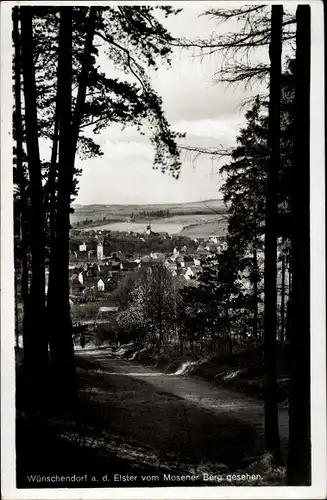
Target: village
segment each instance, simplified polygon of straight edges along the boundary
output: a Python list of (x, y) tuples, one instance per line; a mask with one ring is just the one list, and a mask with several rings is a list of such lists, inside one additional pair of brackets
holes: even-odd
[[(129, 272), (148, 265), (150, 261), (161, 260), (171, 272), (173, 276), (182, 275), (187, 281), (195, 277), (200, 270), (203, 259), (211, 255), (218, 254), (227, 249), (227, 244), (224, 237), (212, 236), (205, 238), (190, 240), (190, 246), (185, 244), (181, 247), (174, 247), (172, 253), (152, 250), (148, 253), (130, 255), (125, 255), (121, 250), (105, 255), (104, 248), (104, 240), (106, 236), (106, 231), (98, 231), (91, 235), (97, 239), (96, 251), (93, 250), (94, 245), (83, 240), (77, 251), (72, 251), (70, 255), (70, 265), (71, 293), (73, 297), (82, 295), (87, 296), (93, 290), (100, 292), (111, 290), (117, 276), (122, 276)], [(129, 233), (131, 239), (138, 238), (142, 241), (151, 240), (152, 247), (156, 246), (155, 239), (161, 239), (170, 238), (174, 244), (174, 237), (151, 232), (151, 225), (148, 225), (143, 237), (135, 233)], [(79, 239), (75, 231), (74, 238)], [(84, 236), (82, 231), (79, 236)]]
[[(225, 237), (212, 235), (206, 238), (190, 238), (153, 232), (150, 224), (146, 224), (143, 234), (131, 232), (127, 233), (120, 232), (115, 233), (104, 230), (85, 231), (75, 228), (71, 230), (69, 268), (70, 302), (74, 331), (80, 333), (82, 325), (84, 331), (94, 332), (102, 325), (106, 324), (108, 337), (108, 329), (113, 332), (111, 337), (116, 339), (115, 326), (115, 318), (119, 310), (119, 303), (117, 299), (117, 289), (126, 277), (132, 279), (140, 269), (149, 267), (153, 262), (162, 262), (171, 273), (172, 277), (178, 277), (185, 286), (196, 286), (197, 277), (202, 270), (203, 263), (210, 258), (211, 265), (217, 265), (215, 256), (227, 249), (227, 243)], [(48, 284), (46, 278), (46, 294)]]
[[(98, 229), (85, 230), (76, 228), (71, 228), (69, 268), (70, 302), (74, 336), (75, 341), (80, 339), (81, 332), (86, 335), (91, 343), (102, 344), (106, 342), (118, 345), (133, 341), (132, 337), (119, 330), (116, 320), (120, 310), (119, 289), (124, 287), (124, 283), (135, 281), (140, 270), (148, 268), (160, 262), (170, 271), (172, 277), (179, 282), (179, 287), (196, 287), (200, 276), (204, 268), (215, 268), (219, 265), (217, 257), (227, 250), (228, 246), (226, 235), (211, 235), (200, 238), (190, 238), (185, 236), (154, 232), (148, 222), (144, 227), (143, 233), (102, 230)], [(278, 250), (277, 281), (279, 288), (288, 282), (288, 274), (283, 271), (282, 257), (283, 249)], [(237, 280), (246, 291), (250, 292), (248, 269), (239, 272)], [(264, 266), (264, 252), (258, 248), (256, 255), (259, 273), (263, 274)], [(258, 286), (258, 311), (262, 312), (263, 287)], [(279, 307), (283, 299), (279, 292), (277, 300)], [(249, 251), (248, 259), (252, 258)]]

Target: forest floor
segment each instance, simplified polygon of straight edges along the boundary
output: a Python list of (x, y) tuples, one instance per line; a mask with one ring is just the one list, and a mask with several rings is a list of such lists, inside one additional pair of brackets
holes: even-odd
[[(125, 359), (135, 361), (145, 366), (151, 366), (166, 373), (199, 377), (221, 387), (229, 387), (243, 394), (257, 398), (263, 399), (263, 386), (264, 382), (263, 365), (263, 352), (260, 346), (250, 346), (240, 349), (235, 349), (231, 357), (226, 351), (214, 352), (209, 350), (194, 354), (189, 350), (184, 350), (183, 355), (175, 348), (169, 347), (160, 352), (156, 349), (150, 348), (136, 348), (131, 346), (121, 353)], [(289, 376), (287, 345), (279, 345), (277, 362), (278, 380), (278, 400), (282, 408), (287, 408), (288, 398)]]
[[(263, 402), (227, 388), (218, 387), (200, 377), (168, 373), (123, 359), (124, 349), (92, 348), (76, 351), (77, 370), (80, 393), (80, 406), (78, 415), (68, 416), (65, 420), (57, 418), (32, 423), (23, 415), (18, 419), (17, 432), (19, 487), (54, 487), (54, 484), (31, 483), (27, 476), (48, 474), (87, 476), (87, 480), (80, 481), (78, 487), (106, 487), (211, 485), (284, 484), (285, 470), (274, 466), (264, 449)], [(285, 458), (287, 446), (288, 423), (286, 410), (280, 410), (280, 429), (282, 449)], [(115, 480), (115, 474), (132, 475), (136, 478), (131, 481)], [(76, 482), (59, 483), (56, 487), (77, 487)], [(191, 475), (191, 479), (180, 482), (177, 478), (183, 475)], [(39, 455), (37, 463), (33, 462), (31, 450)], [(208, 482), (209, 474), (218, 475), (214, 482)], [(249, 474), (242, 480), (232, 474)]]

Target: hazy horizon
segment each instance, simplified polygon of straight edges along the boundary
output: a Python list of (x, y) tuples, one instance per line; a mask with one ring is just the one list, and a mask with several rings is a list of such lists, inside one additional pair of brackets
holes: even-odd
[(155, 206), (176, 205), (199, 204), (209, 202), (223, 202), (223, 198), (209, 198), (207, 199), (202, 199), (194, 200), (194, 199), (183, 202), (176, 202), (168, 201), (164, 203), (136, 203), (90, 203), (86, 204), (78, 203), (72, 203), (72, 207), (83, 206), (148, 206), (146, 205), (152, 206), (157, 205)]

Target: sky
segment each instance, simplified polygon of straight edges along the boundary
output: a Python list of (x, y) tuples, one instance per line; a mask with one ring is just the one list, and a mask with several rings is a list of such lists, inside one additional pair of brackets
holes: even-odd
[[(175, 180), (169, 175), (153, 169), (154, 150), (149, 141), (132, 128), (128, 128), (123, 131), (118, 125), (113, 125), (95, 137), (105, 155), (99, 158), (77, 161), (77, 167), (82, 169), (82, 175), (79, 180), (79, 192), (75, 204), (122, 204), (173, 203), (222, 198), (220, 191), (222, 180), (218, 172), (219, 164), (206, 155), (196, 158), (190, 153), (182, 153), (182, 170), (179, 180)], [(244, 123), (244, 110), (240, 109), (241, 102), (250, 95), (258, 93), (258, 89), (246, 92), (242, 86), (234, 87), (213, 83), (213, 74), (220, 67), (221, 61), (220, 56), (215, 55), (202, 60), (194, 55), (194, 51), (185, 51), (177, 48), (174, 52), (171, 68), (162, 67), (151, 76), (152, 85), (163, 99), (163, 108), (173, 130), (186, 133), (186, 138), (179, 142), (191, 146), (210, 147), (222, 145), (228, 147), (233, 145), (240, 128)], [(163, 24), (175, 36), (194, 38), (199, 37), (208, 38), (211, 32), (224, 28), (217, 27), (216, 22), (207, 16), (198, 16), (207, 8), (215, 6), (206, 2), (183, 3), (185, 9), (179, 14), (163, 20)], [(100, 54), (99, 61), (101, 68), (105, 71), (112, 69), (105, 56)], [(230, 24), (229, 29), (237, 28)]]

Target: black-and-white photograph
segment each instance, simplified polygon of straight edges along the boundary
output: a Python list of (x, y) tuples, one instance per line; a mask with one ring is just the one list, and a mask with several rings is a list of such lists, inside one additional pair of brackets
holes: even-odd
[(1, 110), (9, 124), (8, 133), (2, 130), (2, 153), (10, 151), (6, 162), (2, 161), (1, 285), (6, 301), (2, 331), (3, 408), (10, 408), (2, 428), (2, 447), (11, 424), (3, 472), (3, 499), (61, 498), (161, 498), (269, 498), (313, 498), (325, 498), (324, 472), (326, 464), (324, 224), (323, 11), (321, 2), (252, 3), (222, 2), (23, 2), (8, 2), (1, 16), (8, 35), (1, 43), (1, 79), (8, 78), (1, 97)]

